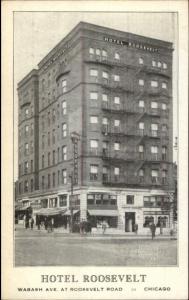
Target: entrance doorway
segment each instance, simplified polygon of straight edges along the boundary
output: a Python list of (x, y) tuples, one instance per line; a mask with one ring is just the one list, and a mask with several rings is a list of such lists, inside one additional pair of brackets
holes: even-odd
[(135, 212), (126, 212), (125, 215), (125, 232), (134, 232), (135, 216)]

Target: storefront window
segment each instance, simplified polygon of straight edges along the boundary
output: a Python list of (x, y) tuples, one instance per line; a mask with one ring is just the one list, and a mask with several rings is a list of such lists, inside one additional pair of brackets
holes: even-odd
[(60, 195), (59, 198), (59, 205), (60, 207), (67, 206), (67, 195)]
[(150, 216), (146, 216), (144, 220), (143, 228), (144, 227), (149, 227), (151, 223), (155, 222), (154, 221), (154, 217)]

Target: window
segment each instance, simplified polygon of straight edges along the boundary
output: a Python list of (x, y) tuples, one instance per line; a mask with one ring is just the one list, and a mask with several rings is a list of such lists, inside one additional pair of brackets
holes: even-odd
[(28, 182), (27, 179), (24, 183), (24, 192), (28, 192)]
[(60, 195), (59, 198), (59, 205), (60, 207), (67, 206), (67, 195)]
[(45, 143), (45, 135), (42, 135), (42, 149), (44, 149)]
[(158, 158), (158, 147), (156, 146), (151, 146), (151, 149), (152, 159), (157, 160)]
[(52, 136), (52, 141), (54, 145), (55, 143), (55, 129), (53, 129)]
[(114, 104), (120, 105), (120, 97), (116, 96), (114, 98)]
[(42, 176), (42, 189), (46, 188), (45, 187), (45, 176)]
[(30, 143), (31, 153), (33, 153), (34, 149), (34, 144), (32, 140)]
[(44, 155), (42, 155), (42, 168), (44, 168)]
[(151, 87), (158, 87), (158, 82), (153, 80), (152, 82), (151, 80)]
[(151, 102), (151, 108), (153, 109), (157, 109), (158, 107), (158, 103), (156, 102)]
[(31, 116), (33, 116), (34, 112), (34, 108), (35, 107), (31, 106)]
[(67, 80), (62, 80), (62, 91), (64, 94), (67, 90)]
[(153, 60), (152, 62), (152, 66), (155, 67), (156, 67), (156, 61)]
[(120, 172), (120, 168), (118, 167), (114, 167), (114, 173), (115, 181), (119, 180)]
[(60, 148), (58, 146), (57, 151), (57, 164), (60, 160)]
[(163, 82), (162, 84), (162, 88), (165, 89), (167, 89), (167, 83)]
[(96, 116), (90, 116), (90, 123), (93, 124), (97, 124), (98, 122), (98, 117)]
[(28, 155), (29, 153), (29, 147), (28, 143), (25, 143), (25, 154)]
[(167, 154), (167, 148), (168, 147), (164, 146), (162, 148), (162, 160), (166, 160)]
[(34, 187), (34, 182), (32, 178), (30, 182), (31, 186), (31, 193), (33, 191)]
[(98, 93), (96, 92), (90, 92), (90, 100), (98, 100)]
[(90, 179), (91, 181), (98, 180), (98, 166), (96, 165), (90, 165)]
[(102, 147), (103, 155), (107, 155), (108, 153), (108, 147), (109, 143), (107, 141), (103, 141)]
[(56, 162), (55, 157), (55, 150), (53, 150), (53, 166)]
[(28, 117), (29, 113), (29, 111), (27, 107), (25, 110), (25, 117)]
[(19, 164), (19, 176), (21, 176), (22, 170), (22, 166), (23, 165)]
[(104, 125), (108, 125), (108, 118), (104, 117), (103, 116), (102, 123)]
[(113, 75), (113, 79), (115, 82), (119, 82), (120, 80), (120, 75)]
[(89, 50), (89, 54), (94, 55), (95, 51), (94, 52), (94, 48), (90, 47)]
[(144, 146), (143, 145), (139, 145), (138, 150), (139, 154), (139, 158), (142, 159), (144, 158)]
[(102, 178), (103, 182), (106, 182), (108, 179), (108, 167), (104, 166), (103, 167), (102, 174)]
[(167, 182), (167, 170), (162, 170), (162, 184), (166, 184)]
[(144, 222), (143, 227), (149, 227), (151, 223), (154, 223), (154, 217), (150, 216), (146, 216)]
[(138, 173), (139, 177), (139, 182), (143, 182), (144, 180), (144, 170), (142, 169), (140, 169)]
[(157, 183), (158, 181), (158, 170), (151, 170), (151, 175), (152, 183)]
[(55, 173), (53, 173), (53, 186), (54, 188), (56, 183), (55, 180)]
[(114, 58), (118, 60), (120, 60), (120, 56), (119, 53), (116, 52)]
[(98, 77), (96, 76), (98, 76), (98, 70), (94, 69), (90, 69), (90, 76)]
[(48, 132), (48, 146), (50, 146), (50, 132)]
[(143, 58), (139, 58), (139, 64), (144, 64), (144, 62)]
[(62, 114), (65, 115), (66, 115), (67, 111), (67, 104), (65, 99), (62, 103)]
[(161, 62), (158, 62), (157, 66), (159, 67), (157, 68), (161, 68), (162, 64)]
[(119, 127), (120, 125), (120, 120), (116, 119), (115, 121), (114, 119), (114, 125), (115, 127)]
[(28, 172), (28, 163), (27, 160), (24, 164), (24, 171), (26, 175)]
[(167, 132), (168, 128), (166, 124), (163, 124), (162, 126), (162, 130), (163, 132)]
[(54, 108), (52, 111), (52, 119), (54, 123), (56, 118), (56, 113)]
[(134, 195), (127, 195), (126, 201), (127, 199), (126, 203), (132, 205), (134, 204)]
[(50, 188), (51, 184), (51, 177), (49, 173), (48, 175), (48, 188)]
[(60, 170), (58, 170), (57, 177), (57, 182), (59, 186), (60, 183)]
[(42, 115), (41, 120), (41, 126), (43, 131), (45, 128), (45, 120), (44, 122), (45, 117), (46, 116)]
[(167, 104), (166, 103), (162, 103), (162, 110), (167, 110)]
[(103, 78), (108, 80), (109, 76), (108, 72), (103, 71), (102, 74), (102, 76)]
[(66, 184), (67, 182), (67, 171), (68, 170), (64, 169), (62, 171), (62, 184)]
[(29, 127), (27, 124), (25, 127), (25, 135), (27, 136), (28, 135)]
[(144, 123), (142, 122), (140, 122), (138, 126), (139, 126), (139, 134), (142, 135), (144, 134)]
[(165, 63), (163, 63), (163, 69), (167, 69), (167, 64)]
[(139, 82), (139, 86), (144, 86), (144, 80), (143, 79), (139, 79), (138, 84)]
[(65, 161), (67, 160), (67, 146), (63, 146), (62, 149), (62, 160)]
[(33, 171), (33, 160), (31, 160), (30, 164), (31, 170), (32, 173)]
[(104, 104), (108, 105), (108, 102), (107, 104), (108, 100), (108, 95), (106, 94), (102, 94), (102, 100), (104, 103)]
[(144, 100), (140, 100), (139, 102), (139, 106), (140, 108), (144, 108)]
[(48, 154), (48, 166), (50, 166), (50, 151)]
[(102, 54), (103, 58), (107, 58), (107, 51), (106, 50), (102, 50)]
[(158, 124), (151, 124), (151, 132), (152, 136), (157, 137), (158, 133)]
[(116, 151), (120, 150), (120, 142), (115, 142), (114, 145), (114, 150), (116, 150)]
[(62, 125), (62, 137), (66, 137), (67, 135), (67, 125), (68, 124), (64, 123)]
[(51, 120), (50, 116), (50, 112), (48, 112), (48, 126), (50, 126), (50, 122)]
[(101, 50), (100, 49), (96, 49), (96, 55), (99, 56), (101, 55)]
[(22, 183), (20, 181), (19, 186), (19, 194), (23, 193), (22, 192)]
[(98, 140), (90, 140), (90, 148), (97, 149), (98, 147)]

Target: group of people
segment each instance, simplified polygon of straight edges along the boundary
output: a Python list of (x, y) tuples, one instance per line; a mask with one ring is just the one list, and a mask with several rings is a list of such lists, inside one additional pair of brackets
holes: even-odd
[(39, 231), (42, 228), (44, 228), (48, 233), (53, 232), (54, 228), (54, 219), (49, 217), (45, 217), (44, 220), (40, 220), (37, 216), (36, 221), (36, 225)]
[(24, 226), (26, 229), (31, 228), (33, 231), (34, 221), (33, 217), (30, 217), (25, 215), (24, 218)]

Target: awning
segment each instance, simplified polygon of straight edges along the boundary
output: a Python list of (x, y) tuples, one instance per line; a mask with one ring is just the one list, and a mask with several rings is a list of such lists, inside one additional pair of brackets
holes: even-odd
[[(64, 215), (69, 216), (71, 215), (71, 211), (69, 210), (67, 210), (64, 214)], [(73, 210), (73, 215), (79, 212), (79, 210)]]
[(63, 213), (67, 210), (64, 208), (65, 209), (61, 208), (43, 208), (36, 212), (37, 215), (50, 216), (58, 215), (61, 214), (65, 214)]
[(88, 213), (92, 216), (118, 216), (118, 211), (116, 210), (88, 210)]
[(32, 209), (30, 205), (28, 206), (19, 206), (17, 207), (16, 205), (15, 210), (18, 211), (24, 211), (30, 209)]

